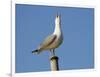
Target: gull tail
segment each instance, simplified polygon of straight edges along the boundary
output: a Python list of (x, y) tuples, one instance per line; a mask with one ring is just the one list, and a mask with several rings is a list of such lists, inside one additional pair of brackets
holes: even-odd
[(32, 53), (35, 54), (39, 54), (39, 50), (35, 49), (37, 50), (33, 50)]

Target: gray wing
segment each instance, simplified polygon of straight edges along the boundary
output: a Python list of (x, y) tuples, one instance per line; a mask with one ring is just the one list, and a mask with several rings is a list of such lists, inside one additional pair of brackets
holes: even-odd
[(55, 40), (57, 36), (55, 35), (51, 35), (49, 36), (40, 44), (39, 49), (40, 51), (44, 49), (46, 47), (47, 47), (52, 44)]

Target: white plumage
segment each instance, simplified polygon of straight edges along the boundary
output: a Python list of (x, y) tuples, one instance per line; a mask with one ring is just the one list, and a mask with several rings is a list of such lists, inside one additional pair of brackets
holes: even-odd
[(32, 53), (39, 53), (46, 50), (49, 50), (53, 52), (53, 55), (55, 55), (54, 51), (56, 47), (57, 49), (61, 44), (63, 41), (63, 37), (61, 27), (61, 16), (59, 15), (57, 15), (55, 19), (55, 29), (53, 33), (47, 37), (46, 38), (39, 46), (36, 50), (32, 51)]

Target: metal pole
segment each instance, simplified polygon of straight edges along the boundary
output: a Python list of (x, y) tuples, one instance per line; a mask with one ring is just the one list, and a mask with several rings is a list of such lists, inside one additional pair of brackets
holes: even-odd
[(52, 56), (50, 59), (51, 69), (51, 71), (58, 71), (59, 70), (58, 59), (60, 59), (56, 56)]

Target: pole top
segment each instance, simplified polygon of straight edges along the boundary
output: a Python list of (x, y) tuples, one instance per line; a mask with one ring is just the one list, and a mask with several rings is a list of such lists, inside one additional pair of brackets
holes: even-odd
[(59, 58), (57, 56), (53, 56), (49, 59), (51, 60), (55, 60), (54, 59), (58, 60)]

